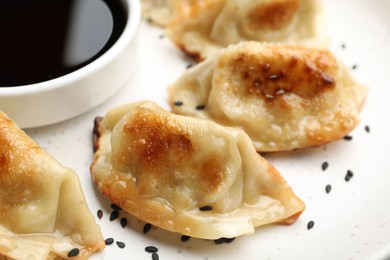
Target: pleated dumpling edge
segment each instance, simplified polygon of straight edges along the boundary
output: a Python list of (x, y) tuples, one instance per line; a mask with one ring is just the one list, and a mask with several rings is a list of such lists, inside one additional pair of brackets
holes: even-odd
[(76, 173), (72, 170), (63, 166), (58, 162), (35, 142), (10, 119), (7, 115), (0, 111), (0, 256), (16, 259), (54, 259), (59, 257), (64, 259), (68, 258), (69, 252), (73, 249), (78, 252), (74, 259), (86, 259), (96, 251), (105, 248), (105, 243), (99, 227), (89, 209), (79, 180)]
[(112, 201), (128, 212), (144, 221), (164, 229), (185, 235), (207, 239), (213, 239), (252, 234), (258, 226), (274, 223), (293, 223), (305, 208), (304, 203), (297, 197), (278, 171), (256, 152), (250, 140), (241, 129), (223, 127), (211, 121), (176, 115), (168, 112), (151, 102), (137, 102), (110, 110), (103, 119), (99, 121), (97, 128), (98, 138), (96, 144), (96, 152), (90, 169), (97, 188)]
[(169, 103), (173, 112), (178, 114), (213, 120), (223, 125), (241, 128), (249, 135), (259, 152), (267, 152), (286, 151), (319, 146), (342, 138), (355, 128), (359, 122), (359, 114), (367, 94), (367, 87), (354, 80), (348, 68), (341, 62), (328, 50), (292, 45), (273, 44), (254, 42), (244, 42), (229, 46), (188, 70), (168, 87)]

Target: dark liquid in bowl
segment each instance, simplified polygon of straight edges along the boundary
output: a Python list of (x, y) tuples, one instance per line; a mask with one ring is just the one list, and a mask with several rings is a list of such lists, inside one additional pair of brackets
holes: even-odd
[(0, 87), (10, 87), (36, 83), (56, 78), (74, 71), (88, 64), (106, 52), (118, 39), (123, 32), (127, 19), (127, 14), (120, 0), (0, 0)]

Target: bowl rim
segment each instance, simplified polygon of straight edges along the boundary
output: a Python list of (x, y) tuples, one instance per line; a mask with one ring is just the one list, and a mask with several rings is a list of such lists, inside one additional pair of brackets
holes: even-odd
[(104, 53), (98, 58), (86, 65), (74, 71), (56, 78), (37, 83), (35, 83), (17, 86), (4, 87), (0, 87), (0, 96), (19, 96), (31, 94), (35, 94), (63, 87), (78, 81), (93, 74), (112, 61), (128, 46), (129, 42), (133, 41), (136, 36), (137, 31), (141, 21), (141, 7), (140, 0), (120, 0), (126, 9), (127, 11), (127, 19), (125, 27), (122, 33), (115, 43)]

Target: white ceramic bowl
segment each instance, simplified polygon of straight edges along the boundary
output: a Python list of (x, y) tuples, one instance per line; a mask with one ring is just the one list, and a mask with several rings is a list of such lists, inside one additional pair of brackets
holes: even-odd
[(97, 59), (85, 66), (73, 72), (57, 78), (39, 83), (21, 86), (11, 87), (0, 87), (0, 109), (6, 113), (22, 128), (29, 128), (47, 125), (55, 123), (69, 119), (87, 111), (101, 103), (111, 96), (123, 85), (133, 70), (137, 48), (137, 33), (141, 18), (141, 9), (139, 0), (122, 0), (126, 11), (128, 15), (128, 19), (123, 32), (119, 38), (110, 49)]

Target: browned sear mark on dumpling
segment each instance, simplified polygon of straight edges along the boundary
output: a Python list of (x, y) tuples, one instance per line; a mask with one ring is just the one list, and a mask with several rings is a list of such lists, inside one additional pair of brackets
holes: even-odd
[(294, 17), (297, 13), (300, 7), (300, 0), (281, 0), (277, 1), (272, 1), (268, 3), (263, 3), (259, 5), (253, 10), (249, 12), (247, 18), (249, 22), (249, 26), (253, 29), (261, 29), (265, 28), (274, 30), (281, 29), (289, 25)]
[[(33, 160), (34, 156), (42, 156), (42, 149), (34, 142), (28, 138), (19, 138), (19, 135), (26, 135), (22, 130), (15, 128), (10, 130), (10, 126), (14, 124), (12, 120), (3, 114), (0, 109), (0, 219), (11, 224), (8, 228), (14, 228), (15, 230), (19, 230), (18, 225), (12, 226), (16, 223), (13, 219), (14, 217), (6, 213), (12, 210), (17, 210), (21, 203), (28, 202), (37, 199), (44, 190), (44, 186), (40, 180), (35, 178), (35, 172), (28, 168), (26, 162)], [(34, 181), (34, 185), (30, 184)], [(12, 197), (8, 195), (12, 193)], [(20, 192), (15, 192), (16, 189)]]
[[(322, 51), (307, 53), (305, 50), (297, 48), (291, 55), (284, 55), (280, 52), (274, 52), (273, 55), (265, 55), (259, 63), (259, 58), (255, 58), (253, 54), (240, 53), (237, 58), (232, 60), (235, 70), (240, 73), (243, 84), (247, 89), (247, 93), (257, 95), (265, 98), (266, 100), (271, 101), (281, 95), (288, 93), (293, 93), (305, 99), (311, 99), (322, 92), (335, 88), (336, 84), (333, 74), (337, 66), (336, 62), (329, 53)], [(309, 55), (314, 57), (307, 58)]]
[(163, 167), (169, 156), (174, 156), (178, 162), (187, 158), (191, 154), (192, 146), (190, 139), (186, 137), (185, 131), (176, 127), (177, 126), (176, 122), (164, 115), (149, 113), (138, 113), (134, 115), (133, 120), (124, 126), (124, 131), (132, 136), (133, 143), (130, 145), (139, 155), (139, 162), (140, 166), (147, 168)]
[(187, 48), (184, 44), (178, 43), (177, 45), (179, 49), (180, 49), (196, 62), (201, 62), (203, 59), (201, 53), (197, 51), (192, 51)]
[[(224, 167), (219, 155), (214, 153), (207, 154), (207, 160), (199, 155), (199, 147), (194, 147), (191, 138), (191, 133), (186, 126), (180, 123), (178, 118), (172, 117), (167, 114), (154, 112), (143, 108), (138, 108), (130, 120), (123, 125), (123, 131), (127, 137), (123, 140), (126, 140), (120, 153), (122, 156), (116, 158), (118, 165), (127, 165), (127, 170), (133, 173), (137, 180), (137, 184), (141, 189), (143, 194), (155, 194), (168, 192), (169, 188), (169, 184), (175, 183), (181, 189), (194, 185), (195, 179), (202, 184), (197, 186), (194, 196), (206, 196), (215, 192), (225, 180), (228, 173)], [(194, 177), (188, 169), (199, 169), (199, 175)], [(187, 166), (189, 161), (192, 161), (191, 166)]]
[(98, 150), (99, 146), (99, 140), (101, 133), (99, 131), (99, 126), (101, 122), (103, 119), (103, 117), (96, 117), (94, 120), (94, 124), (92, 136), (93, 152), (96, 152)]
[(224, 181), (226, 173), (227, 172), (223, 169), (221, 167), (222, 162), (220, 161), (218, 156), (216, 156), (208, 159), (203, 162), (200, 171), (200, 180), (202, 184), (205, 189), (205, 194), (213, 193), (220, 185)]

